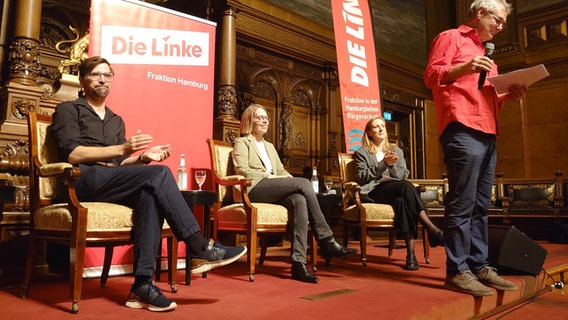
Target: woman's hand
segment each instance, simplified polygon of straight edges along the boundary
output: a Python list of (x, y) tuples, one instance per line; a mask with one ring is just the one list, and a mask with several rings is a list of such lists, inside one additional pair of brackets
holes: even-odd
[(386, 153), (383, 160), (384, 162), (388, 167), (392, 167), (393, 166), (398, 162), (399, 158), (397, 154), (395, 152), (391, 151)]

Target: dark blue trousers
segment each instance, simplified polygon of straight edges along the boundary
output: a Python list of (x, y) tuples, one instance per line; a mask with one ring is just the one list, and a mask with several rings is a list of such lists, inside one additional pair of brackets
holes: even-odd
[(496, 136), (468, 128), (455, 121), (446, 128), (440, 139), (444, 155), (444, 160), (448, 171), (449, 191), (446, 196), (445, 211), (445, 247), (447, 255), (446, 266), (446, 275), (454, 275), (463, 270), (470, 270), (475, 273), (487, 264), (488, 252), (488, 221), (487, 212), (490, 205), (492, 188), (496, 163)]
[(161, 232), (164, 219), (167, 221), (177, 239), (184, 242), (193, 234), (200, 231), (199, 225), (183, 197), (169, 168), (162, 165), (134, 165), (115, 167), (108, 167), (97, 165), (80, 165), (81, 176), (76, 183), (76, 190), (79, 200), (86, 202), (101, 201), (119, 204), (134, 208), (132, 237), (134, 245), (134, 267), (135, 275), (153, 276), (155, 261), (161, 239)]

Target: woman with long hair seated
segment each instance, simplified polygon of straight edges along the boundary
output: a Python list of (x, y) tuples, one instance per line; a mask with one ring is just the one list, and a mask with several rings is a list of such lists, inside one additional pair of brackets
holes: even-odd
[(355, 151), (354, 156), (356, 163), (356, 178), (361, 187), (361, 195), (369, 201), (391, 205), (395, 212), (395, 223), (398, 234), (404, 237), (407, 250), (405, 269), (410, 270), (418, 270), (419, 266), (415, 254), (415, 240), (417, 236), (417, 224), (419, 220), (428, 232), (430, 246), (444, 245), (444, 236), (442, 231), (432, 223), (427, 214), (419, 193), (413, 184), (406, 179), (409, 174), (402, 150), (397, 146), (388, 142), (388, 138), (385, 120), (381, 117), (374, 117), (367, 122), (363, 138), (363, 146)]
[(236, 173), (253, 182), (247, 189), (249, 198), (253, 202), (281, 204), (288, 209), (292, 221), (291, 254), (292, 266), (291, 270), (292, 278), (301, 281), (311, 283), (316, 283), (320, 280), (306, 268), (306, 259), (308, 232), (308, 223), (310, 224), (320, 247), (320, 254), (328, 261), (333, 257), (344, 257), (357, 251), (342, 246), (335, 240), (332, 231), (326, 221), (318, 203), (317, 197), (309, 180), (299, 177), (294, 177), (286, 171), (273, 144), (263, 138), (268, 131), (270, 119), (264, 106), (257, 104), (253, 104), (245, 109), (241, 118), (241, 137), (235, 140), (233, 152), (233, 157)]

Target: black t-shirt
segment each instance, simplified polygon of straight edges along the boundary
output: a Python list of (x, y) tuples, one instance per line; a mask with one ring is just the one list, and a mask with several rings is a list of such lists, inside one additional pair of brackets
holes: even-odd
[[(103, 121), (100, 118), (84, 97), (81, 97), (73, 101), (68, 101), (60, 103), (56, 108), (53, 117), (52, 124), (50, 129), (56, 140), (59, 150), (60, 160), (66, 162), (71, 152), (78, 146), (106, 146), (122, 144), (125, 142), (125, 125), (123, 119), (106, 106), (105, 119)], [(106, 160), (118, 166), (128, 156), (124, 156)]]

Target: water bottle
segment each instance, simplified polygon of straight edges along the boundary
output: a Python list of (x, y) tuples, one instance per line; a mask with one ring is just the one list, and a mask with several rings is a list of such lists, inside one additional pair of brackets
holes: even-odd
[(188, 185), (188, 181), (186, 163), (185, 154), (181, 154), (180, 162), (177, 173), (177, 184), (179, 189), (182, 190), (187, 190)]
[(317, 195), (319, 192), (319, 180), (317, 174), (317, 167), (313, 167), (312, 175), (311, 179), (311, 183), (314, 191)]

